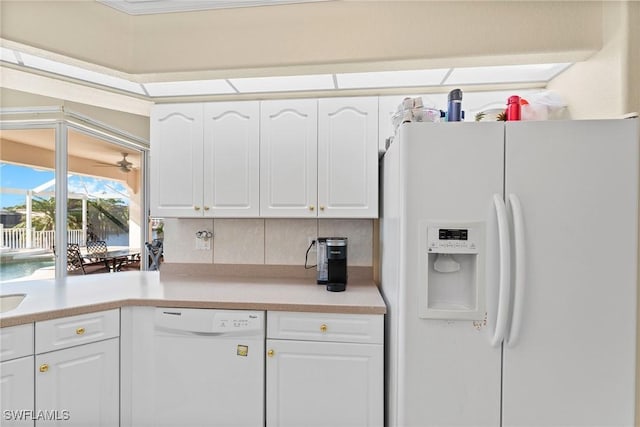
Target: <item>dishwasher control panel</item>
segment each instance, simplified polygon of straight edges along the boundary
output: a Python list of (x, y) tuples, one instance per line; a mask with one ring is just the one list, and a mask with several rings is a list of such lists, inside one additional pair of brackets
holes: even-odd
[(217, 311), (214, 316), (214, 320), (213, 324), (214, 332), (227, 332), (253, 330), (260, 329), (262, 326), (262, 320), (258, 313), (237, 311)]
[(203, 309), (181, 308), (156, 308), (154, 322), (156, 329), (167, 331), (179, 331), (189, 333), (218, 334), (229, 333), (255, 334), (264, 335), (265, 321), (265, 313), (261, 311), (235, 310)]

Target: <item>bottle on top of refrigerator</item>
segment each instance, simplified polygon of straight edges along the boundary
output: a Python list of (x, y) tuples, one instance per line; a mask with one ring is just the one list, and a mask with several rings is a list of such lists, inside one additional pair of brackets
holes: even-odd
[(448, 100), (447, 121), (462, 121), (462, 89), (455, 89), (450, 91), (448, 95)]

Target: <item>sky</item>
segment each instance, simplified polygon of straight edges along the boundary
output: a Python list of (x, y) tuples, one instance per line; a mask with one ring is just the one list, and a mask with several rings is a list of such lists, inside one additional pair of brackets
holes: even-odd
[[(50, 181), (50, 185), (44, 191), (54, 191), (54, 172), (50, 170), (45, 170), (5, 163), (0, 163), (0, 188), (25, 189), (34, 189)], [(87, 194), (92, 198), (100, 197), (126, 199), (128, 194), (125, 186), (120, 182), (77, 175), (71, 175), (68, 179), (68, 189), (69, 193), (74, 193)], [(17, 205), (21, 205), (25, 203), (25, 195), (11, 194), (3, 192), (0, 195), (0, 208), (5, 208)]]

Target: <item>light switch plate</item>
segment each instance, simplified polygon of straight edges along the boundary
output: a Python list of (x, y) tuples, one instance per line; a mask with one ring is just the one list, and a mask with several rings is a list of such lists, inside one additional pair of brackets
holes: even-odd
[(195, 249), (198, 250), (203, 250), (208, 251), (206, 250), (211, 250), (211, 240), (213, 239), (204, 239), (195, 237)]

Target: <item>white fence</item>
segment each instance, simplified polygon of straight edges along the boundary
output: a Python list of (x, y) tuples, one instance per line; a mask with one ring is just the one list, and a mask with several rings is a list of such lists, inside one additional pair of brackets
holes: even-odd
[[(28, 245), (28, 233), (26, 228), (4, 228), (0, 226), (0, 247), (8, 247), (12, 249), (23, 249), (32, 248), (51, 249), (55, 243), (55, 231), (51, 230), (45, 231), (38, 231), (34, 229), (31, 230), (31, 246)], [(85, 244), (86, 239), (84, 230), (67, 230), (67, 239), (69, 243), (77, 243), (83, 247)]]

